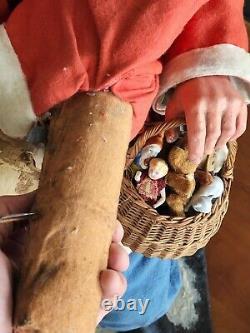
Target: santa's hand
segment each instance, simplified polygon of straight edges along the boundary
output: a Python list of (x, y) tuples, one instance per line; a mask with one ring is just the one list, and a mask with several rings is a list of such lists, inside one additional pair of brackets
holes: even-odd
[(238, 92), (233, 86), (228, 77), (222, 76), (210, 76), (193, 79), (185, 82), (177, 87), (168, 105), (166, 115), (167, 121), (183, 116), (185, 116), (188, 130), (188, 135), (189, 157), (192, 162), (199, 163), (204, 154), (208, 154), (212, 153), (214, 149), (221, 147), (230, 141), (236, 139), (243, 134), (246, 129), (247, 121), (247, 106)]

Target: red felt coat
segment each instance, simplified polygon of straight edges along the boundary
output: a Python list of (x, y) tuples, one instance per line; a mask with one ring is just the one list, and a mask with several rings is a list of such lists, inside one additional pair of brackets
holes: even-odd
[[(6, 72), (5, 81), (0, 79), (0, 128), (13, 136), (22, 136), (35, 119), (34, 112), (38, 117), (56, 104), (70, 97), (78, 91), (96, 91), (110, 89), (114, 94), (133, 104), (134, 115), (132, 138), (143, 125), (153, 101), (159, 89), (159, 75), (176, 59), (186, 54), (190, 57), (190, 51), (199, 48), (204, 52), (211, 46), (231, 44), (236, 56), (238, 51), (245, 56), (249, 56), (243, 49), (247, 49), (247, 37), (242, 14), (243, 0), (136, 0), (23, 0), (10, 16), (8, 20), (0, 30), (0, 72)], [(14, 134), (7, 123), (8, 122), (19, 124)], [(165, 77), (161, 91), (164, 92)], [(185, 57), (181, 61), (182, 66), (185, 62)], [(176, 70), (173, 65), (170, 70)]]

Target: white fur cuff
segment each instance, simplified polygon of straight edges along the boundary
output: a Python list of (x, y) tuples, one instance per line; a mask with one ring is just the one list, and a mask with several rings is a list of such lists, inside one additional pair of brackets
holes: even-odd
[(17, 138), (21, 138), (25, 137), (33, 124), (37, 120), (33, 110), (28, 88), (25, 77), (23, 73), (17, 56), (11, 44), (5, 29), (3, 25), (0, 25), (0, 130), (10, 137)]
[(156, 112), (161, 114), (165, 114), (166, 104), (170, 90), (179, 84), (193, 78), (206, 76), (219, 75), (230, 76), (232, 82), (239, 91), (244, 99), (249, 105), (250, 101), (250, 55), (242, 48), (229, 44), (220, 44), (210, 47), (192, 50), (182, 54), (170, 61), (164, 69), (161, 78), (161, 83), (159, 92), (153, 104), (153, 107)]

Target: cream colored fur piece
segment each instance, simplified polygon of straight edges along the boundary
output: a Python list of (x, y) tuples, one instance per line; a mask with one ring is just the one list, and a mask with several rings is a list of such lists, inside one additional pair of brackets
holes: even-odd
[(32, 105), (26, 80), (17, 56), (13, 48), (3, 25), (0, 25), (0, 129), (7, 135), (14, 138), (21, 138), (25, 137), (32, 126), (36, 121), (36, 117), (33, 111)]
[(250, 54), (241, 48), (230, 44), (220, 44), (209, 47), (191, 50), (178, 56), (169, 62), (164, 69), (161, 78), (161, 83), (159, 92), (153, 104), (153, 107), (156, 113), (165, 114), (166, 106), (171, 90), (179, 84), (191, 79), (199, 77), (218, 75), (229, 76), (233, 84), (240, 93), (248, 105), (250, 102)]

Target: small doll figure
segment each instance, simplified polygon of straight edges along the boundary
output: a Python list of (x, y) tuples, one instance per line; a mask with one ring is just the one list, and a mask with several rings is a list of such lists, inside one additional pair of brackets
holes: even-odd
[(161, 206), (165, 202), (166, 198), (166, 194), (165, 189), (167, 184), (165, 178), (167, 174), (169, 169), (167, 163), (163, 159), (157, 158), (150, 159), (148, 172), (144, 171), (143, 172), (139, 171), (136, 174), (135, 178), (134, 178), (137, 183), (136, 187), (139, 193), (146, 203), (150, 204), (155, 209)]
[(142, 150), (138, 154), (135, 159), (132, 165), (132, 168), (134, 172), (134, 175), (138, 170), (141, 171), (147, 169), (148, 169), (150, 159), (155, 157), (159, 154), (162, 149), (163, 145), (164, 134), (163, 133), (156, 136), (149, 138), (146, 142)]
[(211, 183), (210, 184), (201, 186), (197, 192), (193, 196), (185, 210), (188, 211), (191, 207), (196, 211), (200, 213), (204, 213), (208, 214), (211, 213), (213, 202), (213, 200), (219, 198), (223, 195), (224, 189), (224, 184), (221, 178), (217, 176), (214, 176)]

